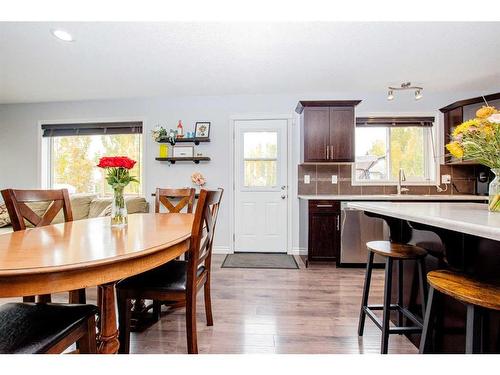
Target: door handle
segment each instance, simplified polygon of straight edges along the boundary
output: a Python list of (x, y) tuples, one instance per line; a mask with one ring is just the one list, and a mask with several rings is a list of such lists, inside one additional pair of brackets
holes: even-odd
[(338, 216), (337, 215), (336, 220), (337, 231), (340, 231), (340, 217)]
[(330, 158), (333, 159), (333, 145), (330, 145)]
[(329, 145), (327, 145), (326, 148), (326, 159), (329, 160)]
[(334, 206), (330, 204), (329, 204), (317, 204), (316, 207), (319, 208), (330, 208)]

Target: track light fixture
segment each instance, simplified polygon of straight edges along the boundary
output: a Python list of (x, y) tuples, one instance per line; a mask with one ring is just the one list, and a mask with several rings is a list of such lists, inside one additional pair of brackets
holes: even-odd
[(388, 92), (387, 99), (390, 101), (394, 99), (394, 91), (413, 90), (415, 90), (414, 94), (415, 96), (415, 100), (420, 100), (423, 96), (423, 88), (418, 86), (411, 86), (411, 82), (404, 82), (406, 83), (402, 83), (400, 87), (393, 87), (389, 86), (388, 88)]

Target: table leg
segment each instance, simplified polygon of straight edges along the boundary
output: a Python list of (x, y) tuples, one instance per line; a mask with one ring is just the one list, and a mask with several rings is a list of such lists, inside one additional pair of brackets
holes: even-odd
[(98, 303), (100, 312), (98, 344), (98, 353), (103, 354), (116, 354), (119, 348), (118, 331), (116, 319), (115, 281), (111, 283), (105, 284), (99, 286), (98, 299)]

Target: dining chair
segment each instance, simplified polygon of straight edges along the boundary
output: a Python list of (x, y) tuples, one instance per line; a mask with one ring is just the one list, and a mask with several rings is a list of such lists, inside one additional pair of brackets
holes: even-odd
[[(195, 199), (195, 188), (157, 188), (155, 196), (155, 213), (160, 213), (162, 207), (169, 213), (179, 213), (183, 212), (188, 213), (192, 213)], [(146, 325), (159, 320), (160, 318), (162, 301), (158, 301), (153, 301), (151, 305), (147, 305), (143, 299), (136, 299), (134, 302), (133, 311), (134, 329), (141, 330), (141, 326)], [(184, 307), (184, 304), (174, 301), (163, 301), (163, 303), (167, 304), (171, 309), (175, 309), (179, 307)], [(149, 310), (152, 310), (152, 317), (147, 317)], [(149, 321), (149, 323), (144, 322)]]
[(155, 212), (160, 213), (161, 206), (165, 207), (169, 213), (178, 213), (185, 209), (185, 213), (192, 213), (195, 199), (195, 189), (193, 188), (174, 189), (166, 188), (157, 188), (155, 196)]
[(173, 301), (186, 302), (186, 320), (187, 346), (189, 355), (198, 353), (196, 324), (196, 299), (197, 293), (203, 286), (204, 290), (205, 310), (208, 327), (213, 324), (210, 289), (211, 267), (211, 256), (215, 230), (223, 189), (213, 191), (201, 190), (195, 212), (191, 235), (190, 246), (187, 252), (188, 260), (175, 260), (147, 272), (120, 281), (116, 286), (118, 303), (120, 353), (129, 353), (130, 333), (131, 299), (150, 299), (158, 301)]
[[(26, 221), (35, 227), (41, 227), (51, 224), (58, 213), (63, 209), (64, 218), (65, 222), (73, 221), (71, 205), (67, 189), (53, 190), (24, 190), (6, 189), (1, 191), (2, 196), (8, 211), (14, 231), (26, 230)], [(85, 289), (81, 289), (69, 292), (69, 303), (86, 303)], [(49, 205), (41, 215), (33, 210), (28, 204), (38, 203), (45, 202)], [(51, 302), (51, 296), (49, 295), (38, 296), (38, 302)], [(23, 302), (35, 302), (35, 296), (27, 296), (23, 297)]]
[(96, 324), (95, 317), (98, 310), (96, 306), (91, 305), (36, 303), (7, 303), (0, 306), (0, 354), (36, 354), (41, 353), (50, 354), (61, 353), (73, 344), (77, 344), (78, 352), (84, 354), (92, 354), (97, 353), (96, 332)]

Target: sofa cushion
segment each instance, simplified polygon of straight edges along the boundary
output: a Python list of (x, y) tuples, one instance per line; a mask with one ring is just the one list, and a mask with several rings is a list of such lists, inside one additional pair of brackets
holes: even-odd
[[(89, 218), (104, 216), (109, 216), (111, 213), (111, 209), (112, 197), (104, 197), (100, 198), (97, 198), (92, 201), (90, 205), (90, 209), (88, 215)], [(131, 196), (125, 198), (127, 209), (128, 214), (139, 213), (145, 213), (149, 211), (149, 207), (147, 202), (144, 197)]]
[(0, 204), (0, 228), (3, 227), (7, 226), (11, 224), (9, 215), (5, 204)]

